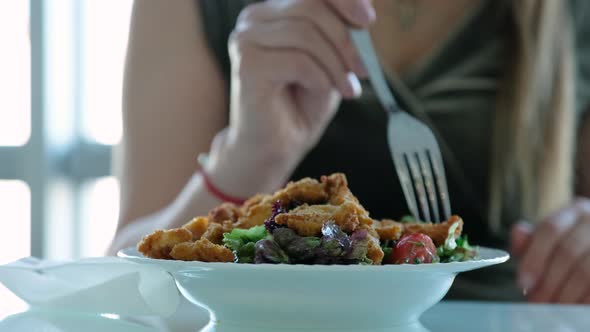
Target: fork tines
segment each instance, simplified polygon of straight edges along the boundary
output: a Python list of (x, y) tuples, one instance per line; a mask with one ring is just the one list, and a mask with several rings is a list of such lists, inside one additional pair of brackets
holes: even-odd
[(447, 220), (450, 216), (450, 205), (448, 197), (448, 191), (443, 167), (439, 158), (433, 157), (433, 153), (429, 150), (407, 152), (396, 156), (394, 161), (397, 171), (410, 211), (417, 220), (438, 222), (442, 221), (439, 206), (442, 205), (443, 209), (443, 218)]

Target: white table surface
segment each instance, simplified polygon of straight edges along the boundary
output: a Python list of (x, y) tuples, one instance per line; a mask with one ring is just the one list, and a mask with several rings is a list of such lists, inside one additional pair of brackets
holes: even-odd
[[(443, 301), (425, 313), (420, 321), (429, 332), (452, 332), (467, 331), (471, 332), (538, 331), (557, 331), (561, 332), (580, 331), (590, 331), (590, 306), (533, 305), (527, 304), (481, 302)], [(72, 316), (67, 313), (45, 313), (27, 309), (25, 305), (5, 290), (0, 289), (0, 331), (53, 332), (103, 331), (114, 332), (123, 331), (130, 332), (144, 330), (140, 328), (136, 330), (119, 323), (110, 316), (97, 318)], [(207, 312), (184, 302), (176, 315), (165, 320), (154, 318), (133, 319), (133, 321), (152, 327), (151, 331), (179, 332), (197, 332), (207, 319)]]

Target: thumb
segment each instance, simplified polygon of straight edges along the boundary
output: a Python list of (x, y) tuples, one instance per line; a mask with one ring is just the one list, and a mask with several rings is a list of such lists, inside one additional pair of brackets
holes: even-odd
[(511, 232), (511, 249), (512, 253), (516, 256), (521, 256), (524, 254), (534, 230), (534, 226), (526, 221), (520, 221), (512, 227)]

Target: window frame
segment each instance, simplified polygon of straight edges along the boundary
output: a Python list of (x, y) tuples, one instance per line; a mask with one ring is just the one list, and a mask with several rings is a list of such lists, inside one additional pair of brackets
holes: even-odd
[(49, 120), (55, 115), (56, 110), (51, 107), (51, 57), (56, 49), (47, 39), (55, 32), (51, 22), (57, 21), (47, 15), (52, 15), (51, 6), (58, 2), (39, 0), (29, 0), (29, 7), (31, 66), (31, 134), (28, 142), (22, 146), (0, 146), (0, 179), (24, 181), (30, 188), (31, 256), (47, 258), (48, 248), (54, 239), (47, 239), (51, 206), (47, 197), (48, 189), (55, 178), (67, 179), (74, 197), (73, 235), (70, 258), (78, 258), (80, 252), (81, 212), (81, 201), (80, 197), (83, 184), (94, 179), (111, 175), (111, 154), (112, 146), (89, 141), (81, 131), (82, 93), (81, 52), (81, 31), (82, 2), (75, 0), (61, 0), (59, 6), (66, 6), (68, 18), (72, 22), (67, 22), (73, 29), (68, 41), (73, 44), (71, 57), (74, 61), (72, 75), (68, 78), (71, 89), (70, 112), (73, 122), (65, 141), (55, 142)]

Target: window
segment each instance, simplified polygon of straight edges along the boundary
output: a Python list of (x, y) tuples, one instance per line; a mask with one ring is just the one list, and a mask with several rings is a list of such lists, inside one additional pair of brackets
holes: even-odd
[(2, 202), (0, 212), (0, 219), (2, 222), (2, 229), (0, 232), (0, 241), (4, 249), (0, 251), (0, 265), (5, 264), (23, 257), (30, 256), (30, 233), (31, 229), (30, 224), (30, 193), (29, 188), (23, 181), (13, 180), (0, 180), (0, 202)]
[(81, 240), (83, 244), (80, 249), (82, 250), (81, 257), (103, 256), (110, 241), (116, 230), (119, 206), (119, 185), (117, 180), (113, 177), (106, 177), (87, 182), (82, 188), (82, 215), (81, 220), (84, 220), (81, 231)]
[(105, 144), (116, 144), (120, 140), (122, 131), (121, 118), (121, 108), (124, 59), (127, 43), (132, 0), (110, 0), (92, 1), (88, 0), (82, 2), (81, 18), (83, 35), (81, 39), (83, 83), (84, 135), (90, 140)]
[[(112, 146), (120, 141), (122, 134), (122, 94), (124, 63), (128, 37), (131, 12), (133, 0), (86, 0), (80, 2), (79, 12), (81, 25), (80, 52), (81, 57), (80, 61), (82, 125), (81, 140), (88, 142), (88, 149), (97, 151), (104, 148), (96, 145)], [(85, 180), (80, 189), (80, 213), (78, 217), (81, 222), (79, 237), (81, 241), (79, 248), (81, 256), (96, 256), (103, 255), (115, 231), (118, 215), (119, 183), (114, 177), (106, 176), (110, 174), (110, 164), (104, 162), (102, 170), (96, 170), (95, 175)]]
[(3, 301), (0, 301), (0, 321), (9, 315), (18, 313), (26, 310), (28, 306), (20, 299), (1, 284), (0, 285), (0, 298)]
[(0, 47), (3, 51), (0, 55), (0, 106), (0, 146), (21, 146), (27, 143), (30, 135), (30, 45), (28, 29), (29, 13), (28, 1), (18, 0), (2, 0), (0, 4)]
[(111, 174), (111, 149), (121, 139), (121, 96), (124, 59), (133, 0), (58, 0), (46, 1), (0, 0), (0, 141), (0, 216), (3, 225), (10, 227), (7, 232), (0, 232), (0, 264), (29, 254), (49, 259), (68, 259), (102, 254), (110, 241), (116, 226), (118, 211), (118, 182)]
[(31, 71), (29, 25), (29, 1), (13, 0), (0, 1), (0, 84), (0, 223), (2, 227), (0, 234), (0, 265), (30, 254), (31, 250), (31, 196), (29, 187), (19, 172), (18, 162), (23, 160), (26, 147), (31, 135), (31, 109), (30, 104), (31, 94), (30, 79)]
[(73, 258), (78, 250), (77, 245), (75, 214), (75, 207), (77, 200), (74, 193), (72, 181), (62, 177), (55, 178), (49, 183), (45, 192), (47, 197), (46, 204), (47, 208), (44, 212), (45, 227), (44, 228), (44, 246), (42, 250), (43, 256), (56, 260), (65, 260)]

